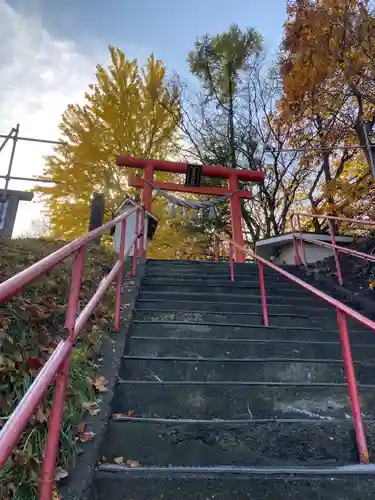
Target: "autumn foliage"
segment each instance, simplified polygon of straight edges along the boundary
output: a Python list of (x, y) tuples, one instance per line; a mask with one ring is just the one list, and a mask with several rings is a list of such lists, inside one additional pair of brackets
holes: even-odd
[[(67, 298), (69, 294), (71, 263), (69, 259), (26, 287), (24, 291), (13, 299), (0, 306), (0, 381), (0, 428), (12, 412), (64, 334), (64, 323)], [(88, 438), (87, 434), (76, 437), (77, 427), (86, 410), (91, 412), (95, 406), (95, 393), (99, 392), (96, 373), (101, 352), (101, 335), (110, 330), (113, 313), (113, 294), (109, 291), (84, 330), (73, 352), (58, 459), (58, 469), (60, 476), (66, 471), (68, 460), (72, 460), (77, 450), (77, 444)], [(15, 451), (0, 474), (0, 499), (5, 500), (16, 498), (31, 500), (38, 498), (37, 488), (44, 450), (52, 399), (52, 390), (50, 390), (27, 427)], [(0, 281), (3, 281), (61, 247), (62, 243), (45, 240), (14, 240), (7, 243), (2, 241), (2, 257), (0, 265)], [(87, 252), (84, 278), (82, 283), (80, 300), (86, 304), (98, 287), (100, 281), (114, 261), (114, 256), (108, 252), (92, 249)]]
[[(375, 54), (375, 20), (367, 0), (322, 0), (317, 2), (309, 0), (288, 1), (288, 17), (285, 27), (280, 67), (283, 83), (283, 92), (279, 101), (280, 121), (292, 123), (291, 144), (314, 149), (301, 159), (301, 168), (310, 169), (310, 182), (306, 194), (311, 210), (326, 213), (339, 213), (350, 216), (361, 215), (364, 198), (369, 199), (373, 190), (373, 182), (371, 176), (371, 161), (366, 141), (366, 127), (371, 128), (375, 122), (375, 72), (373, 62)], [(359, 144), (360, 149), (339, 149)]]
[(166, 70), (162, 62), (150, 56), (145, 67), (140, 68), (136, 60), (128, 60), (121, 50), (110, 47), (111, 61), (108, 68), (98, 65), (96, 73), (96, 82), (88, 87), (83, 105), (75, 104), (69, 105), (60, 123), (61, 139), (66, 143), (56, 147), (55, 153), (46, 158), (45, 176), (57, 182), (53, 187), (39, 187), (37, 191), (42, 192), (51, 226), (51, 233), (55, 238), (72, 239), (87, 232), (92, 195), (94, 191), (105, 193), (107, 213), (108, 218), (121, 202), (128, 190), (126, 169), (116, 168), (116, 155), (126, 152), (130, 155), (148, 158), (164, 158), (171, 152), (171, 140), (176, 127), (176, 121), (168, 110), (173, 108), (178, 115), (178, 94), (175, 88), (166, 84)]

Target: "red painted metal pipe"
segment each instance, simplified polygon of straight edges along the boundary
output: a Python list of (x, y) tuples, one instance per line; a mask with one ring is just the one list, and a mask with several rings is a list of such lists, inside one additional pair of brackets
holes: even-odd
[[(48, 389), (60, 368), (61, 364), (69, 355), (74, 343), (85, 324), (102, 298), (107, 289), (116, 277), (121, 267), (120, 261), (117, 261), (108, 276), (103, 279), (94, 295), (79, 315), (76, 321), (74, 332), (74, 337), (60, 342), (38, 374), (34, 381), (0, 432), (0, 469), (4, 466), (6, 461), (12, 453), (14, 448), (18, 442), (24, 429), (30, 420), (45, 393)], [(134, 209), (126, 214), (122, 214), (122, 217), (114, 219), (117, 223), (134, 211)], [(61, 258), (61, 254), (59, 254), (57, 264), (67, 256)], [(136, 234), (133, 239), (132, 244), (137, 240), (138, 236)], [(125, 255), (125, 257), (129, 254), (131, 245)], [(76, 250), (76, 246), (69, 254)], [(61, 250), (67, 249), (64, 246)], [(22, 283), (20, 279), (17, 283)], [(37, 276), (41, 275), (40, 271)], [(21, 274), (25, 275), (23, 271)]]
[(68, 355), (62, 363), (61, 371), (57, 375), (55, 383), (54, 396), (52, 408), (48, 426), (48, 433), (40, 479), (39, 492), (39, 500), (51, 500), (53, 491), (56, 462), (59, 445), (64, 407), (68, 382), (70, 366), (71, 350)]
[(48, 388), (51, 384), (63, 360), (66, 359), (72, 348), (72, 344), (70, 340), (61, 341), (48, 360), (42, 368), (36, 378), (7, 421), (0, 433), (0, 469), (4, 466), (6, 461), (12, 453), (14, 448), (18, 442), (24, 429), (29, 422), (31, 418)]
[[(307, 283), (281, 268), (275, 264), (259, 256), (252, 250), (243, 247), (243, 251), (251, 256), (254, 260), (262, 263), (269, 268), (274, 270), (294, 283), (299, 285), (302, 288), (309, 291), (315, 296), (325, 301), (337, 309), (343, 312), (346, 316), (351, 318), (363, 325), (369, 328), (375, 332), (375, 321), (372, 320), (364, 316), (360, 313), (354, 310), (320, 290)], [(219, 235), (220, 237), (228, 242), (231, 241), (234, 247), (238, 245), (226, 237)]]
[(268, 311), (266, 293), (264, 275), (264, 264), (260, 262), (258, 262), (258, 266), (259, 280), (261, 296), (261, 302), (263, 321), (264, 326), (268, 327), (269, 325)]
[[(230, 189), (217, 187), (205, 186), (196, 187), (190, 186), (186, 186), (182, 184), (173, 183), (161, 181), (153, 181), (153, 183), (156, 187), (165, 191), (170, 191), (188, 193), (192, 193), (204, 195), (217, 196), (227, 196), (231, 191)], [(145, 181), (136, 177), (131, 177), (129, 180), (129, 186), (143, 189), (148, 185), (150, 187), (148, 183), (145, 183)], [(239, 195), (241, 199), (246, 199), (251, 200), (253, 197), (252, 191), (250, 189), (246, 190), (241, 190)]]
[(65, 322), (65, 328), (68, 329), (70, 337), (73, 338), (76, 319), (77, 317), (78, 305), (81, 283), (83, 276), (84, 269), (85, 251), (85, 246), (82, 246), (78, 251), (74, 262), (72, 268), (72, 281), (69, 295), (66, 315)]
[[(324, 300), (336, 308), (337, 317), (340, 333), (344, 364), (353, 416), (353, 420), (360, 462), (364, 464), (369, 462), (369, 457), (364, 430), (359, 398), (350, 346), (349, 338), (346, 321), (346, 317), (351, 317), (363, 325), (368, 327), (375, 332), (375, 322), (365, 317), (361, 314), (342, 303), (291, 274), (276, 265), (257, 255), (249, 249), (243, 250), (248, 253), (258, 262), (258, 266), (260, 278), (260, 285), (262, 296), (262, 312), (267, 311), (266, 305), (263, 304), (263, 295), (262, 288), (264, 285), (263, 266), (267, 266), (287, 278), (292, 282), (299, 285), (304, 289), (310, 291), (314, 295)], [(229, 240), (235, 247), (236, 243)]]
[[(156, 170), (160, 171), (183, 174), (187, 172), (187, 167), (188, 163), (182, 162), (175, 162), (160, 160), (154, 160), (138, 158), (125, 155), (119, 155), (116, 159), (116, 165), (122, 167), (140, 168), (141, 169), (146, 167), (146, 165), (152, 165)], [(234, 169), (218, 166), (214, 166), (202, 165), (202, 175), (206, 176), (215, 177), (228, 178), (234, 175), (239, 179), (237, 180), (252, 182), (264, 182), (264, 176), (263, 172), (242, 170), (232, 170)]]
[(346, 222), (351, 224), (355, 224), (369, 226), (375, 226), (375, 221), (371, 220), (368, 221), (364, 220), (353, 219), (344, 217), (340, 217), (332, 216), (321, 214), (313, 214), (302, 212), (298, 212), (294, 214), (297, 215), (314, 218), (321, 219), (326, 219), (330, 220)]
[[(302, 262), (305, 267), (307, 267), (307, 261), (306, 248), (303, 239), (300, 239), (300, 242), (302, 254)], [(300, 218), (298, 214), (297, 214), (296, 218), (297, 222), (297, 230), (301, 235), (301, 227)]]
[(57, 265), (85, 245), (95, 240), (98, 236), (107, 232), (113, 227), (139, 209), (137, 205), (126, 213), (122, 214), (98, 228), (75, 240), (31, 266), (0, 284), (0, 305), (20, 291), (29, 283)]
[(229, 263), (230, 269), (231, 281), (235, 281), (234, 264), (233, 251), (233, 247), (231, 242), (229, 242)]
[(214, 260), (218, 262), (220, 260), (219, 256), (220, 252), (220, 243), (218, 238), (215, 234), (214, 239)]
[(126, 236), (126, 219), (123, 219), (121, 226), (120, 245), (119, 260), (121, 264), (121, 267), (118, 273), (116, 283), (115, 308), (115, 331), (119, 331), (120, 327), (120, 322), (121, 300), (121, 291), (124, 278), (124, 263), (125, 259), (124, 256)]
[(76, 340), (79, 333), (85, 325), (87, 321), (103, 297), (106, 291), (116, 278), (118, 273), (121, 269), (121, 262), (117, 261), (114, 266), (110, 272), (101, 282), (97, 290), (93, 296), (79, 315), (76, 321), (75, 330), (75, 335), (74, 340)]
[(136, 214), (135, 233), (137, 237), (136, 238), (133, 247), (133, 251), (132, 270), (132, 276), (135, 277), (136, 275), (137, 259), (138, 249), (138, 245), (139, 225), (139, 210), (137, 210)]
[(314, 239), (307, 238), (303, 236), (297, 235), (296, 234), (296, 238), (301, 239), (305, 241), (316, 245), (325, 247), (335, 249), (339, 252), (354, 256), (368, 261), (375, 262), (375, 255), (368, 254), (354, 250), (350, 248), (343, 247), (339, 245), (326, 242)]
[[(50, 500), (52, 493), (54, 481), (54, 475), (58, 450), (63, 413), (69, 374), (71, 351), (61, 364), (61, 369), (56, 378), (55, 385), (53, 403), (51, 414), (49, 419), (47, 439), (40, 480), (40, 490), (39, 498), (42, 500)], [(72, 280), (70, 290), (66, 315), (65, 326), (69, 332), (69, 340), (73, 341), (75, 333), (75, 325), (79, 303), (79, 294), (84, 267), (85, 249), (83, 245), (78, 251), (72, 267)]]
[(295, 265), (300, 265), (301, 263), (301, 259), (299, 253), (299, 247), (296, 235), (294, 224), (294, 215), (292, 215), (290, 219), (292, 232), (293, 241), (294, 255), (294, 261)]
[(329, 219), (328, 222), (330, 235), (331, 243), (333, 247), (334, 258), (335, 262), (337, 275), (339, 283), (342, 287), (343, 283), (343, 277), (342, 275), (338, 251), (336, 247), (335, 232), (332, 220)]
[(359, 397), (355, 374), (346, 319), (345, 314), (341, 311), (337, 309), (337, 318), (340, 334), (340, 338), (342, 349), (342, 353), (344, 362), (344, 366), (350, 401), (356, 438), (358, 454), (359, 454), (360, 463), (365, 464), (369, 464), (369, 455), (367, 446)]
[(144, 238), (145, 220), (145, 211), (143, 207), (141, 210), (141, 220), (142, 224), (141, 229), (139, 241), (140, 243), (140, 257), (144, 257)]

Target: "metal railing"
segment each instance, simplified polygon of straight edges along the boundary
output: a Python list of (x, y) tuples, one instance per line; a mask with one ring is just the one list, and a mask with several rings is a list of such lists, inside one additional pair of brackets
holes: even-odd
[[(252, 250), (243, 248), (244, 252), (252, 258), (258, 265), (259, 280), (261, 297), (261, 307), (263, 322), (264, 326), (269, 326), (269, 320), (267, 298), (264, 274), (264, 268), (267, 267), (275, 271), (286, 278), (291, 282), (310, 292), (316, 297), (324, 301), (336, 309), (337, 320), (340, 336), (345, 375), (347, 383), (350, 403), (351, 406), (359, 460), (361, 464), (369, 464), (369, 456), (362, 415), (351, 349), (347, 324), (347, 317), (354, 320), (375, 332), (375, 322), (367, 318), (358, 312), (286, 271), (273, 263), (259, 256)], [(233, 259), (233, 248), (237, 244), (228, 238), (217, 234), (217, 236), (227, 241), (231, 280), (235, 281), (235, 269)]]
[[(375, 227), (375, 221), (367, 221), (341, 217), (304, 213), (296, 213), (291, 216), (291, 223), (293, 239), (294, 253), (294, 260), (296, 265), (302, 264), (307, 268), (308, 262), (305, 242), (319, 246), (332, 249), (333, 253), (338, 281), (341, 286), (344, 284), (339, 255), (342, 253), (356, 257), (371, 262), (375, 262), (375, 256), (370, 254), (365, 253), (349, 248), (337, 245), (336, 239), (335, 222), (345, 222), (351, 224), (361, 225), (369, 227)], [(326, 219), (328, 223), (329, 233), (331, 243), (326, 242), (312, 238), (308, 238), (302, 234), (300, 216), (318, 219)]]
[[(120, 329), (120, 313), (121, 291), (124, 275), (124, 259), (133, 251), (131, 275), (135, 277), (138, 252), (141, 258), (144, 254), (144, 229), (145, 211), (143, 206), (134, 204), (133, 208), (85, 235), (75, 240), (4, 282), (0, 284), (0, 305), (14, 296), (30, 283), (69, 257), (74, 255), (70, 290), (65, 320), (66, 338), (61, 340), (0, 432), (0, 470), (4, 466), (17, 444), (23, 432), (50, 386), (54, 383), (53, 405), (48, 425), (48, 433), (40, 479), (39, 500), (50, 500), (52, 497), (56, 460), (59, 444), (61, 425), (69, 375), (71, 355), (78, 335), (111, 284), (116, 280), (115, 305), (115, 330)], [(79, 293), (84, 270), (85, 251), (88, 244), (118, 224), (121, 224), (121, 235), (119, 257), (109, 274), (102, 280), (93, 296), (79, 313)], [(134, 212), (136, 216), (135, 234), (125, 252), (126, 221)], [(140, 214), (143, 222), (140, 228)]]

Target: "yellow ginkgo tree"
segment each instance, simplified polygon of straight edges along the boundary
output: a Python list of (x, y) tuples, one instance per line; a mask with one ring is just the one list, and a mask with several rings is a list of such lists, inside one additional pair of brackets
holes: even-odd
[(50, 221), (51, 233), (54, 238), (71, 239), (87, 232), (91, 200), (93, 192), (105, 193), (106, 213), (110, 215), (128, 191), (126, 170), (116, 167), (115, 161), (116, 155), (122, 153), (135, 156), (154, 158), (166, 158), (171, 153), (173, 141), (177, 126), (176, 117), (179, 113), (179, 99), (178, 90), (167, 82), (165, 65), (151, 55), (144, 67), (139, 67), (137, 60), (129, 60), (119, 48), (109, 47), (110, 55), (109, 67), (97, 66), (95, 83), (90, 85), (83, 105), (75, 104), (69, 105), (62, 117), (60, 128), (62, 144), (56, 146), (54, 153), (46, 157), (46, 165), (43, 173), (45, 177), (56, 182), (53, 186), (36, 188), (42, 195)]

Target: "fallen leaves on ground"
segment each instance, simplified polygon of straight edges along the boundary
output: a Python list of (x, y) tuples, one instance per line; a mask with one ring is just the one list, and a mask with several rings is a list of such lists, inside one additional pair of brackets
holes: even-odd
[(60, 467), (57, 467), (55, 473), (55, 481), (57, 481), (57, 482), (67, 477), (68, 477), (68, 472), (64, 469)]
[(128, 460), (127, 459), (126, 464), (127, 466), (131, 468), (136, 468), (140, 466), (138, 465), (140, 465), (138, 461)]
[(129, 459), (125, 461), (123, 456), (118, 456), (120, 457), (115, 457), (113, 460), (114, 463), (121, 466), (126, 466), (130, 468), (136, 468), (140, 465), (138, 461), (130, 460)]
[(77, 432), (77, 436), (76, 437), (79, 442), (84, 443), (91, 441), (94, 438), (95, 434), (94, 432), (85, 430), (86, 428), (87, 423), (85, 422), (81, 422), (78, 426)]
[(122, 413), (117, 412), (112, 414), (112, 417), (115, 418), (125, 418), (123, 417), (130, 418), (135, 418), (136, 416), (134, 411), (133, 410), (129, 410), (126, 412)]
[(50, 500), (61, 500), (61, 498), (58, 494), (56, 488), (57, 487), (54, 487), (52, 493), (52, 499)]
[(89, 402), (87, 402), (83, 403), (83, 409), (87, 411), (90, 415), (95, 416), (99, 414), (100, 413), (100, 409), (97, 402), (93, 401)]
[[(0, 355), (0, 375), (2, 390), (0, 397), (0, 430), (23, 395), (65, 334), (64, 327), (65, 314), (70, 287), (72, 258), (68, 258), (26, 287), (24, 291), (0, 306), (0, 343), (2, 347)], [(79, 442), (86, 443), (94, 438), (94, 433), (84, 430), (77, 435), (77, 427), (84, 410), (82, 402), (88, 400), (92, 402), (99, 397), (93, 393), (106, 392), (106, 380), (100, 379), (98, 388), (93, 388), (101, 356), (101, 335), (110, 330), (109, 323), (113, 319), (114, 296), (109, 290), (80, 334), (72, 359), (72, 366), (67, 393), (63, 422), (64, 431), (61, 435), (57, 466), (65, 470), (69, 459), (73, 459), (73, 453), (87, 447)], [(0, 499), (21, 498), (36, 500), (36, 493), (44, 450), (44, 439), (47, 432), (48, 421), (53, 401), (53, 393), (51, 389), (36, 410), (19, 443), (18, 450), (27, 450), (26, 454), (17, 452), (0, 474)], [(0, 282), (5, 281), (63, 246), (67, 242), (55, 242), (47, 240), (24, 240), (2, 241), (2, 258), (0, 268)], [(106, 275), (115, 260), (115, 256), (106, 250), (88, 247), (86, 256), (85, 270), (80, 291), (80, 301), (86, 305), (96, 291), (101, 278)], [(86, 414), (98, 414), (98, 406), (89, 403)], [(77, 447), (71, 446), (75, 439)], [(55, 492), (54, 499), (60, 498)]]
[(103, 376), (100, 376), (98, 377), (92, 381), (92, 385), (95, 390), (100, 393), (103, 393), (108, 391), (108, 386), (107, 388), (108, 382)]

